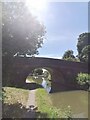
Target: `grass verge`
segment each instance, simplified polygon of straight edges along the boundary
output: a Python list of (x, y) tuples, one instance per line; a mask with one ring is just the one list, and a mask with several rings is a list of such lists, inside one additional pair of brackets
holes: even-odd
[(71, 119), (71, 109), (69, 108), (65, 108), (64, 110), (58, 109), (52, 105), (52, 103), (49, 97), (49, 94), (44, 90), (46, 89), (40, 88), (36, 91), (36, 100), (38, 108), (38, 109), (41, 113), (45, 113), (47, 115), (43, 117), (50, 118), (69, 118), (70, 117)]
[(3, 88), (5, 92), (4, 95), (5, 96), (6, 96), (4, 100), (4, 103), (14, 104), (17, 103), (17, 102), (23, 104), (21, 105), (26, 105), (26, 103), (28, 99), (29, 90), (22, 89), (18, 88), (10, 87), (5, 87)]
[(3, 97), (4, 95), (2, 107), (3, 109), (3, 118), (21, 118), (24, 112), (25, 114), (26, 110), (27, 112), (26, 105), (28, 98), (29, 90), (22, 89), (11, 87), (6, 87), (2, 88), (4, 89), (4, 93)]

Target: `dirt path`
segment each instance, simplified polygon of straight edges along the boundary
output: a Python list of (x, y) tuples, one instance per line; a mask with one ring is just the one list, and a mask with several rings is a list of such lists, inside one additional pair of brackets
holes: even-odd
[(35, 94), (36, 90), (30, 90), (28, 99), (26, 107), (28, 109), (29, 107), (29, 111), (26, 113), (25, 113), (23, 117), (26, 118), (35, 118), (35, 111), (34, 110), (30, 110), (30, 106), (36, 106), (35, 99)]
[(29, 106), (33, 105), (36, 106), (35, 99), (35, 94), (36, 90), (30, 90), (29, 95), (29, 96), (26, 107), (29, 108)]

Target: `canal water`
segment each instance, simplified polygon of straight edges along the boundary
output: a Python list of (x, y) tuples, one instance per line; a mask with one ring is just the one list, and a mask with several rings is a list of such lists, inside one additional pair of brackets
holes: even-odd
[(77, 91), (71, 91), (61, 92), (53, 93), (49, 95), (53, 105), (54, 106), (58, 108), (62, 108), (63, 109), (68, 107), (69, 105), (71, 107), (72, 115), (73, 113), (73, 118), (88, 118), (88, 92), (86, 91), (79, 90)]

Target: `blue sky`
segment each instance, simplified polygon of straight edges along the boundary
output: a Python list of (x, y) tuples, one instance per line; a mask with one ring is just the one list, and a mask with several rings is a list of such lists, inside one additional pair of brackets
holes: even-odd
[(41, 14), (42, 20), (44, 23), (46, 27), (47, 34), (46, 35), (46, 40), (45, 40), (43, 45), (42, 48), (39, 49), (39, 54), (38, 56), (42, 57), (46, 57), (61, 58), (66, 50), (71, 49), (69, 50), (73, 50), (75, 55), (77, 55), (77, 46), (76, 48), (77, 43), (77, 39), (79, 35), (80, 34), (88, 31), (88, 3), (86, 2), (49, 2), (47, 8), (47, 10), (42, 12)]

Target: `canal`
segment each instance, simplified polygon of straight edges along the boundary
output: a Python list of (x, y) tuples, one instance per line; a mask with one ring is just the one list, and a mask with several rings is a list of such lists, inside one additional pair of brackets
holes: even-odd
[(58, 108), (62, 108), (62, 109), (66, 108), (70, 106), (71, 108), (72, 114), (74, 119), (75, 118), (88, 118), (88, 92), (86, 91), (79, 90), (77, 91), (71, 91), (61, 92), (53, 93), (49, 95), (53, 105), (54, 106)]

